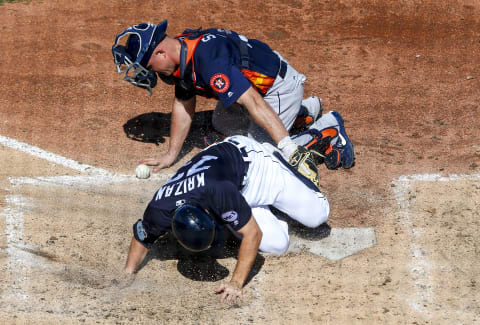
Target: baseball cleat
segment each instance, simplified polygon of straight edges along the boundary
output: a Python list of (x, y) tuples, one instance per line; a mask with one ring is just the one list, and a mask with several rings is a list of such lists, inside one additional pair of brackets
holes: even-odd
[(334, 150), (331, 144), (331, 139), (337, 137), (338, 133), (337, 128), (328, 128), (321, 131), (311, 130), (311, 133), (314, 137), (305, 145), (313, 154), (317, 165), (324, 163), (328, 169), (335, 169), (339, 167), (340, 163), (340, 154), (338, 150)]
[[(314, 155), (317, 164), (325, 163), (326, 167), (329, 169), (336, 169), (340, 166), (347, 169), (352, 167), (354, 163), (354, 154), (353, 145), (350, 141), (346, 133), (343, 119), (339, 113), (335, 111), (332, 111), (322, 116), (322, 121), (314, 124), (314, 125), (304, 132), (299, 134), (300, 137), (308, 134), (311, 138), (305, 145)], [(323, 126), (325, 128), (319, 128)]]
[(332, 149), (339, 151), (339, 159), (342, 167), (346, 169), (351, 168), (354, 164), (354, 152), (353, 145), (350, 141), (345, 130), (344, 121), (340, 114), (337, 111), (333, 111), (330, 113), (334, 116), (338, 123), (339, 132), (338, 133), (338, 138), (335, 144), (332, 144)]

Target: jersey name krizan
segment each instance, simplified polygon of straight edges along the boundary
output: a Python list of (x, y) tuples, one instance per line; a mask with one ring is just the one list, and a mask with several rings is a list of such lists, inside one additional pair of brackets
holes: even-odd
[[(241, 192), (242, 183), (247, 171), (246, 152), (239, 147), (239, 143), (232, 141), (213, 145), (199, 153), (183, 166), (170, 178), (168, 182), (159, 188), (145, 210), (142, 223), (148, 240), (155, 240), (164, 233), (171, 231), (172, 218), (177, 208), (186, 203), (196, 206), (207, 211), (216, 219), (219, 224), (230, 224), (235, 231), (246, 225), (251, 216), (251, 209)], [(137, 240), (145, 236), (137, 230)]]
[(171, 196), (178, 196), (189, 192), (197, 188), (204, 187), (205, 185), (205, 173), (201, 171), (201, 173), (187, 177), (187, 178), (179, 181), (179, 182), (169, 185), (168, 184), (163, 186), (158, 190), (155, 200), (159, 200), (163, 197), (167, 198)]
[(178, 196), (189, 192), (197, 188), (205, 186), (205, 175), (204, 171), (210, 169), (211, 165), (206, 162), (218, 160), (219, 156), (209, 155), (207, 154), (202, 156), (195, 162), (190, 161), (183, 166), (165, 185), (160, 188), (154, 200), (159, 200), (163, 197), (167, 198), (171, 196)]

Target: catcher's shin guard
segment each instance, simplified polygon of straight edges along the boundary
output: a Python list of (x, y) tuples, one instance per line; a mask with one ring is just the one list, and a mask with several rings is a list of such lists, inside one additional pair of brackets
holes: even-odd
[(313, 96), (303, 100), (300, 110), (291, 130), (291, 134), (295, 134), (303, 131), (312, 125), (322, 114), (322, 104), (321, 99), (315, 96)]
[(340, 153), (338, 150), (334, 149), (330, 142), (332, 138), (334, 138), (338, 135), (338, 131), (334, 128), (328, 128), (316, 133), (312, 140), (304, 146), (311, 151), (315, 159), (315, 163), (318, 165), (324, 162), (328, 169), (335, 169), (339, 167), (341, 163)]
[(343, 119), (339, 113), (335, 111), (332, 111), (328, 113), (337, 123), (337, 125), (320, 130), (313, 128), (313, 127), (304, 132), (309, 134), (313, 138), (305, 145), (315, 156), (317, 164), (325, 163), (326, 167), (329, 169), (338, 169), (340, 166), (346, 169), (353, 167), (354, 163), (354, 152), (353, 145), (350, 141), (346, 133)]

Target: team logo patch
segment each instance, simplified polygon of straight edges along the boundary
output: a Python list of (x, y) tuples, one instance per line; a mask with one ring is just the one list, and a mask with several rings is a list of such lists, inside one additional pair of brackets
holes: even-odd
[(210, 85), (212, 89), (219, 93), (224, 93), (228, 90), (230, 86), (230, 82), (228, 77), (222, 73), (218, 73), (218, 74), (213, 75), (210, 80)]
[(222, 214), (221, 218), (227, 222), (231, 222), (236, 221), (237, 217), (238, 219), (238, 214), (237, 212), (232, 210), (233, 211), (229, 211)]

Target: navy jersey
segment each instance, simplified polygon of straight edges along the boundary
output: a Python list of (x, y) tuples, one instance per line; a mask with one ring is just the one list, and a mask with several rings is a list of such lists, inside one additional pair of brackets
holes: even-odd
[(250, 207), (240, 192), (248, 167), (247, 163), (243, 160), (241, 151), (234, 144), (223, 142), (205, 149), (180, 168), (170, 180), (157, 191), (145, 210), (143, 218), (136, 223), (133, 230), (135, 238), (144, 245), (148, 247), (162, 235), (171, 231), (172, 218), (176, 209), (186, 203), (193, 205), (208, 211), (215, 218), (217, 223), (228, 224), (235, 230), (241, 229), (249, 220), (252, 214)]
[[(189, 55), (182, 85), (176, 84), (175, 93), (176, 97), (185, 100), (197, 95), (217, 98), (227, 107), (231, 106), (252, 84), (263, 97), (275, 80), (280, 68), (280, 58), (268, 45), (255, 39), (249, 39), (232, 31), (223, 29), (208, 29), (201, 31), (201, 35), (193, 41), (182, 36), (178, 37), (189, 46)], [(243, 42), (244, 50), (243, 57), (240, 49), (239, 42)], [(248, 57), (248, 66), (245, 66), (244, 57)], [(178, 70), (174, 76), (179, 75)]]

